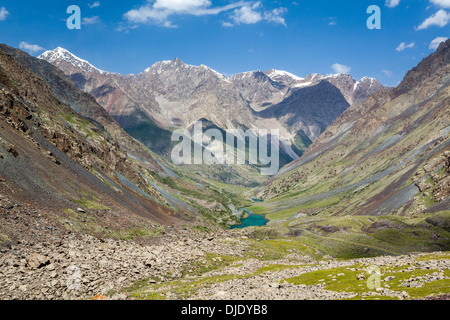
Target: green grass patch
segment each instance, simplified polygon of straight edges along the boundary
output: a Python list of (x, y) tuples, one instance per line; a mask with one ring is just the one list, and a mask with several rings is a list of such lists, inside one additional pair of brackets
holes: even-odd
[(266, 266), (259, 269), (254, 275), (259, 275), (268, 272), (274, 272), (292, 269), (297, 269), (303, 267), (300, 265), (289, 265), (275, 264), (271, 264), (273, 265)]
[(250, 244), (252, 249), (249, 255), (264, 261), (268, 261), (279, 260), (284, 259), (287, 255), (292, 254), (297, 254), (309, 256), (317, 259), (321, 257), (315, 249), (301, 242), (297, 239), (288, 239), (275, 239), (259, 241), (252, 240)]
[(192, 229), (196, 230), (203, 233), (210, 233), (211, 231), (211, 229), (205, 226), (193, 226)]
[(161, 235), (163, 230), (157, 228), (137, 227), (126, 230), (113, 230), (102, 225), (98, 222), (95, 216), (89, 213), (83, 213), (70, 209), (65, 209), (65, 217), (59, 219), (60, 223), (64, 225), (65, 228), (73, 232), (91, 235), (96, 237), (123, 240), (134, 240), (137, 238), (141, 238), (145, 239)]
[(94, 199), (88, 199), (84, 197), (83, 196), (81, 200), (73, 200), (73, 201), (86, 209), (91, 210), (110, 210), (110, 208), (100, 203), (97, 199), (93, 198)]
[[(364, 274), (367, 279), (371, 276), (359, 265), (355, 265), (350, 268), (346, 267), (327, 269), (306, 273), (297, 277), (286, 279), (286, 282), (297, 285), (305, 285), (312, 286), (320, 284), (325, 284), (324, 289), (337, 292), (346, 292), (358, 294), (358, 299), (392, 299), (392, 297), (379, 295), (373, 296), (363, 296), (364, 293), (377, 292), (373, 289), (369, 289), (366, 279), (360, 280), (357, 278), (359, 274)], [(402, 285), (405, 280), (434, 273), (437, 270), (418, 270), (405, 272), (404, 267), (395, 269), (381, 266), (380, 286), (398, 292), (407, 292), (412, 299), (420, 299), (432, 295), (450, 293), (450, 280), (447, 279), (424, 283), (423, 287), (411, 288)], [(385, 280), (389, 276), (393, 276), (393, 280)], [(450, 271), (446, 270), (444, 275), (448, 276)]]
[(197, 261), (191, 264), (184, 266), (181, 272), (183, 277), (187, 275), (194, 276), (199, 276), (211, 271), (217, 270), (228, 266), (233, 262), (241, 260), (243, 258), (233, 256), (221, 255), (221, 256), (214, 254), (210, 253), (206, 253), (205, 258)]

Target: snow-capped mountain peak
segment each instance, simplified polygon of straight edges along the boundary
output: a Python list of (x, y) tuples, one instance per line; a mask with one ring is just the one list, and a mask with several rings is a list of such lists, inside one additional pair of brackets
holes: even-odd
[(350, 74), (344, 73), (338, 73), (336, 74), (331, 74), (326, 76), (325, 79), (330, 79), (347, 78), (352, 78)]
[(167, 72), (167, 71), (172, 72), (190, 72), (188, 71), (195, 72), (201, 71), (203, 70), (211, 73), (221, 80), (229, 82), (229, 79), (222, 74), (205, 65), (198, 66), (187, 64), (178, 58), (172, 60), (168, 60), (160, 61), (155, 63), (150, 67), (144, 70), (143, 74), (149, 73), (156, 74), (161, 74)]
[(42, 54), (37, 58), (45, 60), (48, 62), (52, 63), (56, 62), (60, 63), (62, 62), (66, 62), (72, 65), (81, 69), (86, 72), (97, 72), (103, 74), (108, 72), (101, 70), (97, 68), (87, 61), (80, 58), (75, 55), (67, 50), (61, 47), (57, 47), (56, 49), (47, 51)]
[(274, 81), (287, 82), (296, 82), (306, 80), (289, 72), (281, 70), (272, 69), (264, 73)]
[(325, 78), (324, 77), (324, 76), (318, 73), (311, 73), (313, 74), (309, 74), (305, 79), (307, 81), (313, 82), (315, 81), (319, 81)]
[(354, 90), (357, 90), (360, 86), (364, 86), (367, 88), (365, 89), (370, 88), (374, 86), (379, 87), (380, 85), (380, 83), (374, 78), (369, 77), (365, 76), (355, 83), (354, 88)]

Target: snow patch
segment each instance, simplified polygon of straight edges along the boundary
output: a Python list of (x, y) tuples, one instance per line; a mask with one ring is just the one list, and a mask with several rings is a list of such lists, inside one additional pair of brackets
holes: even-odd
[(368, 83), (369, 84), (369, 88), (376, 84), (377, 80), (373, 78), (367, 77), (368, 76), (364, 77), (360, 80), (356, 82), (354, 86), (354, 90), (358, 90), (356, 89), (362, 84)]
[(309, 86), (314, 83), (312, 82), (305, 82), (303, 83), (299, 83), (294, 86), (294, 88), (301, 88)]
[(271, 79), (276, 81), (277, 80), (280, 78), (284, 77), (288, 77), (294, 80), (295, 81), (303, 81), (304, 79), (286, 71), (280, 70), (271, 70), (269, 74), (268, 75)]

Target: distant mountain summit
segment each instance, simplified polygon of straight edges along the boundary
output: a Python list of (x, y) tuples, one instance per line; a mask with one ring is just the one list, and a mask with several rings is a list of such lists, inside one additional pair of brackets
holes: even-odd
[(273, 80), (280, 82), (286, 86), (294, 89), (299, 88), (303, 88), (316, 85), (322, 81), (327, 81), (337, 87), (341, 92), (349, 104), (351, 104), (365, 100), (366, 98), (384, 88), (384, 86), (374, 78), (364, 77), (357, 82), (351, 75), (342, 73), (326, 76), (315, 73), (311, 74), (304, 78), (301, 78), (284, 71), (271, 70), (265, 73)]
[(177, 58), (171, 61), (158, 62), (133, 78), (134, 86), (152, 94), (159, 105), (159, 112), (152, 115), (164, 128), (175, 127), (181, 127), (185, 128), (193, 122), (203, 118), (207, 119), (223, 129), (235, 129), (247, 126), (254, 122), (254, 117), (246, 102), (241, 97), (232, 87), (231, 81), (221, 74), (206, 66), (195, 66), (187, 64)]
[(102, 74), (107, 72), (100, 70), (92, 65), (87, 61), (80, 58), (76, 56), (64, 48), (59, 47), (53, 50), (44, 52), (39, 58), (47, 61), (48, 62), (53, 64), (58, 67), (63, 68), (67, 68), (71, 66), (78, 68), (86, 72), (94, 72)]
[(286, 83), (291, 83), (301, 81), (305, 80), (304, 79), (286, 71), (271, 69), (273, 70), (266, 71), (265, 74), (273, 80), (276, 81)]

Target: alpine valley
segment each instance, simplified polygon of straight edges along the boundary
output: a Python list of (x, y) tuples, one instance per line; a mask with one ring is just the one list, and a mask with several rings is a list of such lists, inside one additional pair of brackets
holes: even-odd
[[(348, 74), (312, 74), (302, 77), (280, 70), (246, 72), (227, 77), (206, 66), (190, 66), (179, 59), (157, 62), (138, 75), (124, 75), (101, 70), (59, 46), (36, 57), (6, 45), (0, 45), (0, 300), (17, 299), (243, 299), (254, 300), (277, 299), (449, 299), (450, 289), (450, 39), (406, 74), (402, 82), (395, 88), (385, 87), (373, 78), (354, 79)], [(279, 151), (282, 169), (273, 177), (261, 176), (258, 165), (174, 165), (170, 159), (172, 131), (183, 128), (191, 132), (196, 122), (224, 133), (252, 129), (279, 130)], [(375, 265), (382, 275), (378, 286), (365, 285)], [(265, 226), (239, 228), (243, 218), (266, 222)]]

